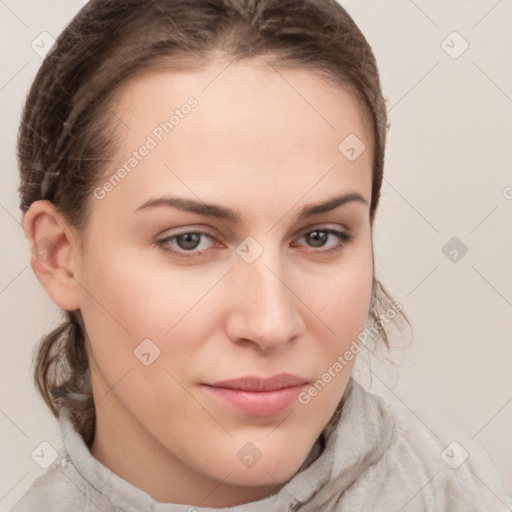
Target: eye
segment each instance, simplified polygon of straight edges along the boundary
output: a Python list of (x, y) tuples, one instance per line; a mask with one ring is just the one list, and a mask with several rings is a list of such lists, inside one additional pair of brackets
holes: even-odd
[[(207, 249), (196, 251), (201, 244), (202, 238), (213, 239), (208, 233), (199, 231), (191, 231), (170, 236), (156, 242), (159, 247), (165, 251), (173, 254), (179, 257), (194, 257), (203, 255), (207, 250)], [(178, 250), (174, 249), (169, 246), (171, 242), (175, 244), (174, 247), (177, 246)]]
[(326, 254), (324, 253), (329, 253), (341, 250), (353, 238), (349, 233), (331, 229), (319, 229), (321, 228), (304, 233), (300, 238), (305, 238), (312, 247), (324, 247), (330, 236), (334, 236), (335, 238), (333, 246), (328, 249), (325, 249), (321, 251), (313, 251)]

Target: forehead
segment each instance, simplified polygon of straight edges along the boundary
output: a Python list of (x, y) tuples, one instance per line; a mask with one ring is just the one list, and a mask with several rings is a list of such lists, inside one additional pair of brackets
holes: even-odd
[[(115, 129), (121, 144), (105, 177), (111, 176), (143, 146), (152, 146), (149, 152), (133, 166), (124, 166), (130, 173), (109, 195), (109, 202), (121, 201), (133, 205), (143, 197), (163, 189), (176, 188), (206, 198), (218, 198), (217, 191), (226, 190), (227, 183), (238, 182), (240, 193), (254, 192), (259, 189), (297, 201), (313, 186), (323, 198), (334, 185), (339, 190), (357, 190), (370, 200), (373, 151), (371, 133), (366, 113), (352, 94), (344, 88), (334, 85), (312, 71), (275, 68), (260, 60), (252, 62), (219, 62), (194, 71), (164, 71), (140, 76), (124, 84), (110, 107), (118, 121)], [(356, 160), (350, 160), (340, 149), (340, 143), (348, 139), (358, 141), (366, 148)], [(190, 98), (194, 98), (195, 106), (182, 108), (191, 103)]]

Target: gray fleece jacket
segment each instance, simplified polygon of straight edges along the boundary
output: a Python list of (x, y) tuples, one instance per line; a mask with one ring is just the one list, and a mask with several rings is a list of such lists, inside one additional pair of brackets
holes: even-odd
[(490, 455), (480, 443), (432, 414), (413, 412), (400, 403), (390, 403), (379, 396), (369, 392), (351, 378), (345, 393), (345, 401), (334, 429), (322, 432), (299, 471), (275, 494), (254, 502), (226, 508), (213, 508), (158, 502), (149, 495), (116, 475), (92, 456), (82, 438), (74, 428), (66, 414), (61, 415), (59, 423), (64, 443), (63, 453), (33, 484), (9, 512), (76, 512), (133, 512), (137, 511), (166, 512), (289, 512), (293, 511), (316, 512), (512, 512), (512, 497)]

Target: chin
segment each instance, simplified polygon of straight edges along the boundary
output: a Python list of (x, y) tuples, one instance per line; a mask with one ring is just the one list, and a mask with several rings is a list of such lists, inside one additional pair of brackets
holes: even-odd
[[(293, 477), (298, 471), (309, 453), (309, 447), (303, 450), (297, 450), (295, 445), (290, 445), (284, 448), (273, 450), (267, 447), (261, 455), (261, 459), (254, 461), (247, 460), (245, 464), (237, 458), (233, 465), (233, 459), (225, 460), (225, 465), (221, 468), (215, 468), (216, 479), (222, 480), (226, 483), (232, 485), (252, 487), (273, 486), (285, 483)], [(228, 472), (229, 476), (225, 478)]]
[(288, 481), (296, 474), (302, 463), (300, 463), (293, 467), (285, 463), (285, 467), (277, 467), (272, 464), (266, 466), (262, 465), (257, 470), (255, 467), (251, 468), (243, 469), (238, 468), (231, 473), (227, 479), (219, 478), (225, 483), (236, 486), (251, 487), (268, 487), (280, 485), (284, 485)]

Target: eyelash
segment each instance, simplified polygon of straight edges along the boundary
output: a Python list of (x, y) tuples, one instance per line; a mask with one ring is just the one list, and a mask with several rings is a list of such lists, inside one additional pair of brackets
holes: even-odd
[[(183, 235), (192, 234), (203, 235), (209, 238), (214, 238), (206, 232), (198, 231), (185, 231), (156, 241), (155, 244), (161, 249), (166, 252), (181, 258), (194, 258), (203, 256), (209, 249), (205, 251), (178, 251), (169, 248), (168, 243)], [(302, 234), (301, 237), (317, 232), (323, 232), (334, 235), (338, 238), (338, 241), (334, 247), (324, 250), (312, 251), (325, 255), (335, 253), (341, 251), (347, 243), (351, 241), (353, 237), (351, 234), (332, 229), (313, 229)]]

